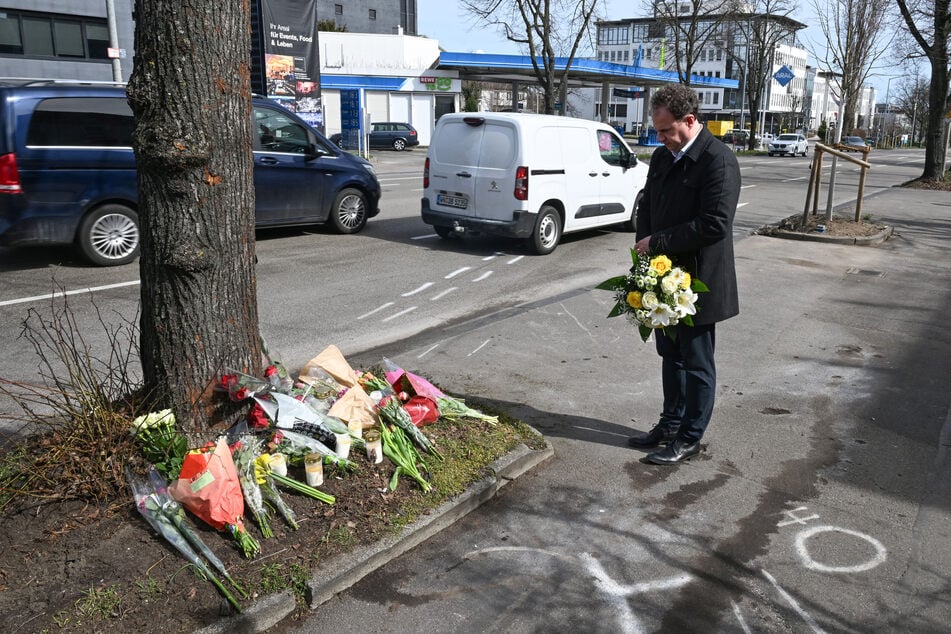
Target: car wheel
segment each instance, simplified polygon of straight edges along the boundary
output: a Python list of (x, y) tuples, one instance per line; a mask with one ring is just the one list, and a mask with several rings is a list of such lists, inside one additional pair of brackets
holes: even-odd
[(637, 212), (643, 196), (643, 190), (637, 193), (632, 212), (631, 218), (623, 224), (624, 229), (632, 232), (636, 232)]
[(544, 205), (539, 212), (531, 240), (534, 252), (538, 255), (547, 255), (554, 251), (560, 240), (562, 230), (561, 219), (560, 215), (557, 209), (549, 205)]
[(357, 233), (365, 227), (367, 220), (367, 205), (366, 198), (363, 193), (356, 189), (346, 188), (338, 193), (334, 201), (330, 216), (331, 223), (338, 232), (344, 234), (352, 234)]
[(435, 224), (434, 229), (436, 233), (440, 238), (447, 239), (452, 239), (458, 236), (456, 233), (451, 227), (436, 225)]
[(392, 145), (393, 149), (397, 151), (401, 151), (405, 149), (406, 145), (406, 141), (404, 139), (398, 138), (393, 141)]
[(81, 223), (77, 236), (77, 241), (82, 254), (91, 262), (100, 266), (111, 266), (127, 264), (139, 256), (140, 238), (137, 213), (130, 208), (120, 204), (108, 204), (98, 208), (87, 215)]

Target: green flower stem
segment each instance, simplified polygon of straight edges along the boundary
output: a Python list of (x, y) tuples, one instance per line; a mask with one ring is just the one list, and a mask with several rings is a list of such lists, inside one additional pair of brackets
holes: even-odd
[(306, 484), (289, 477), (277, 474), (272, 471), (268, 477), (285, 486), (310, 497), (331, 505), (335, 503), (335, 499), (333, 495), (328, 494)]

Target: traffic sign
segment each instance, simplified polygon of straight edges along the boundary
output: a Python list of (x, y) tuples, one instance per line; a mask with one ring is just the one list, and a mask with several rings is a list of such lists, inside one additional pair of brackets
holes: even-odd
[(795, 76), (795, 75), (791, 69), (784, 65), (776, 72), (773, 76), (781, 86), (785, 87)]

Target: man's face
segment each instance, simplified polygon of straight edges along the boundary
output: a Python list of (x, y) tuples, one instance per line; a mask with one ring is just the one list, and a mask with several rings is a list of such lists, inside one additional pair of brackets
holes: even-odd
[(679, 152), (696, 134), (697, 119), (693, 114), (689, 114), (680, 119), (676, 119), (665, 107), (660, 107), (653, 111), (653, 124), (656, 131), (658, 141), (673, 153)]

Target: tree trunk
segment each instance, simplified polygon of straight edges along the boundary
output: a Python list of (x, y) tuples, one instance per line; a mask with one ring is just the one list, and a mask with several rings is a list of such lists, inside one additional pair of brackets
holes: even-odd
[(224, 425), (236, 406), (212, 390), (225, 368), (258, 374), (262, 362), (254, 268), (254, 190), (251, 140), (250, 25), (248, 3), (210, 0), (136, 0), (136, 57), (128, 92), (136, 120), (133, 144), (137, 160), (141, 243), (141, 357), (145, 386), (158, 407), (171, 407), (185, 429), (200, 430)]
[(932, 61), (932, 75), (929, 93), (929, 105), (925, 162), (922, 179), (939, 181), (944, 179), (947, 140), (945, 136), (946, 114), (948, 107), (948, 99), (949, 83), (947, 67), (947, 54)]

